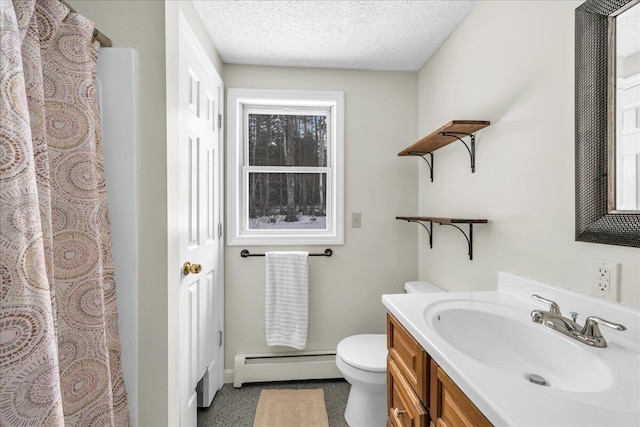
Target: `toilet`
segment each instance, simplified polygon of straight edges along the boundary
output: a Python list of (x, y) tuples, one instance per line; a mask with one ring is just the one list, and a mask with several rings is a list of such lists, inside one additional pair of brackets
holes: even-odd
[[(386, 369), (387, 349), (386, 334), (361, 334), (347, 337), (340, 341), (337, 347), (336, 358), (336, 365), (351, 386), (344, 417), (349, 427), (386, 427), (387, 411), (386, 385), (387, 375)], [(432, 283), (425, 281), (405, 282), (405, 293), (414, 293), (446, 292), (445, 290)]]

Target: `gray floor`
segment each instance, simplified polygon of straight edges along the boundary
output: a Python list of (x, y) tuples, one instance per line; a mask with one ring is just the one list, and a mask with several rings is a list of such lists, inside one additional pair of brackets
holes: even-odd
[(225, 384), (222, 389), (217, 392), (211, 407), (198, 409), (198, 416), (197, 423), (198, 427), (252, 427), (256, 408), (261, 390), (266, 389), (312, 389), (323, 388), (326, 408), (330, 427), (347, 427), (344, 417), (344, 413), (350, 386), (345, 380), (315, 380), (313, 381), (301, 381), (245, 384), (240, 389), (235, 389), (232, 384)]

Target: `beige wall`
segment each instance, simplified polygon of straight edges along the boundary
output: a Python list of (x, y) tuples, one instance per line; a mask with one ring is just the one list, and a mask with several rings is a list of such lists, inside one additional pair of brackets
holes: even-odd
[[(345, 246), (331, 246), (335, 254), (330, 258), (310, 258), (310, 308), (307, 350), (334, 350), (340, 339), (354, 333), (385, 333), (385, 310), (381, 303), (381, 294), (402, 291), (403, 282), (415, 279), (417, 274), (417, 237), (412, 226), (395, 220), (395, 216), (413, 212), (417, 209), (417, 182), (416, 167), (412, 160), (397, 157), (397, 152), (417, 137), (417, 74), (289, 68), (279, 68), (225, 65), (223, 78), (227, 88), (248, 88), (330, 90), (345, 91)], [(227, 247), (226, 266), (225, 333), (226, 337), (225, 366), (232, 369), (234, 354), (287, 350), (283, 347), (269, 348), (265, 342), (264, 312), (265, 258), (240, 258), (241, 246)], [(352, 212), (362, 212), (362, 229), (352, 229), (350, 220)], [(262, 253), (266, 250), (285, 250), (291, 247), (247, 247), (250, 251)], [(300, 249), (318, 252), (326, 247), (313, 246)]]
[(435, 152), (435, 183), (426, 182), (426, 168), (419, 161), (419, 212), (425, 215), (487, 218), (491, 223), (474, 227), (474, 261), (467, 260), (464, 238), (457, 230), (435, 227), (434, 249), (428, 249), (425, 238), (420, 238), (419, 272), (421, 278), (430, 280), (450, 290), (495, 288), (498, 270), (512, 271), (584, 292), (590, 289), (590, 263), (593, 258), (621, 263), (621, 303), (640, 307), (640, 249), (578, 242), (574, 241), (574, 9), (582, 2), (570, 1), (554, 2), (484, 1), (478, 3), (468, 17), (419, 73), (419, 134), (424, 135), (453, 119), (491, 120), (492, 126), (478, 133), (477, 171), (470, 174), (468, 153), (459, 142)]
[(619, 71), (618, 72), (618, 77), (628, 77), (634, 74), (640, 73), (640, 51), (633, 54), (623, 58), (618, 58), (617, 66)]

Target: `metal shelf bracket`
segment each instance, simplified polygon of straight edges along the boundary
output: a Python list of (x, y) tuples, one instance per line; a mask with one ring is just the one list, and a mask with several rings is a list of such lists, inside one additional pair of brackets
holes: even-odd
[[(433, 154), (432, 152), (424, 153), (424, 154), (416, 152), (409, 152), (408, 155), (417, 156), (421, 157), (427, 164), (429, 168), (430, 174), (430, 179), (432, 183), (434, 180), (433, 166), (434, 166)], [(428, 155), (430, 159), (431, 160), (429, 160), (424, 156)]]
[[(470, 156), (471, 164), (471, 169), (472, 173), (475, 173), (475, 161), (476, 153), (475, 134), (469, 133), (447, 132), (442, 132), (442, 136), (448, 136), (453, 137), (457, 139), (464, 144)], [(463, 139), (457, 135), (462, 135), (462, 137), (469, 136), (470, 138), (470, 146), (465, 143)]]
[(423, 222), (415, 220), (406, 220), (407, 222), (412, 223), (416, 223), (420, 225), (427, 231), (429, 238), (429, 244), (430, 248), (433, 248), (432, 234), (433, 230), (433, 222), (428, 220), (429, 226), (428, 228)]
[(464, 236), (467, 241), (468, 247), (468, 251), (469, 259), (473, 261), (473, 224), (469, 222), (469, 231), (468, 235), (461, 228), (454, 224), (450, 223), (439, 223), (439, 225), (448, 225), (454, 227), (460, 231)]

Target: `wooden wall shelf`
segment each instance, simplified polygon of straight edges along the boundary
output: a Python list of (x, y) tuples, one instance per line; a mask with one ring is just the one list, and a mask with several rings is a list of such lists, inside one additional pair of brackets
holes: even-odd
[[(426, 161), (430, 169), (431, 181), (433, 181), (433, 152), (455, 141), (459, 141), (463, 143), (467, 149), (470, 156), (472, 173), (475, 172), (475, 137), (474, 133), (490, 125), (490, 121), (453, 120), (407, 148), (398, 153), (398, 156), (420, 156)], [(466, 136), (470, 136), (470, 144), (469, 146), (461, 139)], [(429, 155), (431, 161), (427, 160), (425, 155)]]
[(427, 217), (419, 216), (413, 217), (403, 216), (399, 216), (395, 218), (399, 220), (416, 221), (429, 221), (441, 224), (465, 224), (484, 223), (488, 223), (488, 219), (464, 219), (454, 218), (432, 217)]
[[(473, 224), (484, 224), (488, 223), (488, 219), (465, 219), (453, 218), (431, 217), (418, 216), (414, 217), (404, 216), (397, 216), (396, 219), (420, 224), (427, 232), (429, 236), (429, 244), (431, 249), (433, 246), (432, 236), (433, 230), (433, 223), (436, 223), (440, 225), (449, 225), (454, 227), (460, 231), (466, 238), (468, 245), (468, 251), (469, 259), (473, 260)], [(469, 230), (468, 234), (458, 226), (455, 224), (468, 224)], [(423, 222), (429, 222), (428, 228)]]

